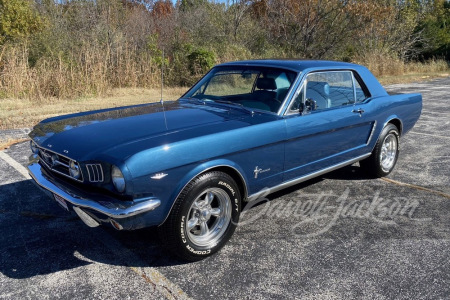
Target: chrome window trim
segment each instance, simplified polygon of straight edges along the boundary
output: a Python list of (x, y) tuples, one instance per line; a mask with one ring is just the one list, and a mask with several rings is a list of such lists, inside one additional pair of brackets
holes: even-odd
[(298, 86), (302, 80), (303, 74), (303, 72), (299, 72), (297, 71), (298, 74), (296, 78), (289, 88), (289, 91), (282, 102), (278, 111), (276, 114), (280, 116), (282, 116), (286, 113), (285, 112), (287, 109), (286, 105), (287, 105), (292, 101), (290, 100), (297, 90)]
[[(284, 99), (281, 103), (279, 109), (275, 112), (247, 107), (245, 108), (250, 109), (260, 113), (273, 114), (271, 115), (283, 116), (286, 110), (286, 105), (291, 100), (289, 100), (292, 94), (297, 88), (298, 84), (301, 80), (304, 71), (299, 71), (298, 69), (294, 68), (275, 66), (270, 66), (263, 64), (229, 64), (231, 65), (225, 64), (220, 64), (215, 66), (211, 69), (199, 80), (186, 92), (182, 96), (178, 98), (178, 100), (185, 99), (190, 99), (186, 96), (193, 90), (199, 87), (200, 82), (210, 73), (217, 68), (218, 69), (224, 67), (248, 67), (267, 68), (283, 70), (289, 71), (297, 74), (295, 79), (290, 86), (287, 94)], [(256, 87), (256, 79), (254, 85)]]
[[(355, 96), (355, 106), (357, 102), (359, 104), (365, 102), (372, 97), (372, 96), (366, 85), (363, 81), (362, 79), (358, 80), (358, 78), (361, 78), (358, 73), (356, 70), (352, 70), (353, 77), (354, 79), (354, 83), (356, 83), (359, 85), (363, 93), (365, 98), (361, 101), (357, 101), (356, 92), (356, 85), (354, 84)], [(354, 75), (357, 74), (357, 76)]]
[[(305, 74), (304, 75), (304, 79), (300, 81), (301, 87), (300, 88), (297, 86), (293, 96), (290, 100), (290, 102), (286, 108), (284, 115), (285, 116), (299, 115), (298, 111), (290, 111), (290, 107), (292, 106), (296, 95), (300, 92), (301, 88), (305, 88), (306, 87), (305, 83), (306, 83), (308, 79), (307, 79), (310, 74), (324, 73), (349, 72), (351, 73), (352, 78), (352, 82), (354, 94), (354, 103), (356, 103), (356, 95), (355, 97), (356, 91), (354, 81), (354, 70), (350, 69), (334, 69), (332, 70), (324, 70), (312, 71)], [(329, 109), (323, 109), (325, 110), (321, 110), (319, 111), (324, 111)]]
[[(298, 110), (292, 110), (289, 108), (293, 105), (296, 98), (300, 93), (300, 92), (306, 88), (307, 79), (307, 75), (304, 81), (303, 79), (303, 81), (301, 87), (296, 90), (291, 101), (291, 102), (288, 107), (285, 114), (286, 116), (295, 115), (300, 115)], [(305, 99), (302, 99), (302, 104), (304, 100)]]
[(353, 104), (356, 105), (357, 98), (356, 96), (356, 92), (355, 77), (353, 72), (351, 72), (352, 79), (353, 91), (354, 97)]

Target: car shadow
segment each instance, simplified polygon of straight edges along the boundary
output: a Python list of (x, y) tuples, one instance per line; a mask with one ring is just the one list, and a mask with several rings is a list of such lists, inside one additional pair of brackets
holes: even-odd
[(322, 176), (323, 179), (344, 180), (344, 181), (355, 180), (365, 180), (374, 179), (374, 177), (370, 175), (369, 175), (362, 169), (361, 169), (359, 165), (353, 165), (347, 166), (328, 173), (323, 175)]
[[(336, 170), (323, 175), (294, 185), (284, 189), (271, 194), (267, 195), (266, 199), (271, 200), (276, 199), (313, 185), (328, 179), (335, 180), (349, 181), (364, 180), (374, 179), (367, 175), (359, 166), (355, 165), (351, 165)], [(265, 202), (258, 202), (254, 207), (260, 205)]]
[[(163, 247), (156, 228), (151, 228), (132, 231), (118, 231), (108, 226), (93, 228), (86, 227), (79, 218), (64, 211), (41, 191), (29, 180), (0, 185), (0, 273), (11, 278), (25, 278), (78, 268), (94, 263), (101, 263), (109, 265), (141, 267), (165, 267), (186, 264), (173, 256)], [(404, 217), (400, 218), (398, 224), (394, 226), (377, 223), (370, 219), (340, 218), (338, 223), (316, 239), (330, 239), (345, 240), (357, 238), (367, 239), (438, 238), (447, 237), (448, 218), (444, 212), (449, 210), (446, 199), (430, 198), (422, 202), (415, 217), (428, 218), (434, 222), (414, 222)], [(366, 179), (356, 166), (350, 166), (296, 185), (268, 196), (269, 202), (278, 204), (298, 200), (300, 190), (319, 191), (334, 184), (335, 180), (357, 181)], [(242, 244), (247, 238), (252, 240), (279, 238), (284, 234), (290, 240), (289, 229), (292, 223), (292, 216), (288, 218), (265, 215), (251, 224), (238, 229), (238, 236), (233, 237), (229, 247), (233, 246), (233, 240), (239, 240)], [(404, 192), (410, 197), (423, 198), (422, 191), (406, 191), (401, 187), (392, 186), (391, 190), (383, 190), (384, 198)], [(360, 185), (364, 192), (358, 194), (363, 196), (368, 195), (366, 183), (357, 183), (352, 186)], [(250, 208), (250, 214), (257, 214), (262, 207), (257, 205)], [(263, 232), (260, 227), (264, 228), (271, 223), (272, 230)]]
[[(112, 265), (140, 267), (164, 267), (185, 264), (186, 262), (180, 261), (164, 248), (158, 234), (157, 228), (149, 228), (131, 231), (118, 231), (108, 225), (95, 228), (89, 228), (73, 213), (66, 212), (55, 202), (33, 184), (31, 180), (25, 180), (0, 186), (0, 252), (0, 272), (10, 278), (22, 279), (86, 266), (94, 262)], [(320, 179), (314, 179), (269, 196), (273, 200), (293, 191), (317, 183)]]
[(169, 255), (162, 245), (155, 228), (144, 229), (133, 231), (118, 231), (108, 226), (102, 226), (95, 228), (89, 228), (75, 215), (65, 211), (54, 201), (37, 188), (30, 180), (0, 185), (0, 272), (4, 275), (11, 278), (27, 278), (85, 266), (94, 262), (114, 265), (140, 267), (157, 266), (171, 266), (185, 263)]

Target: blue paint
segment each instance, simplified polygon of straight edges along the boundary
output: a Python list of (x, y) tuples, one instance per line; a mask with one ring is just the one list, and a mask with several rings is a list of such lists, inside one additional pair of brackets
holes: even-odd
[[(262, 111), (256, 108), (252, 112), (233, 105), (188, 99), (196, 88), (204, 83), (205, 79), (197, 84), (178, 101), (131, 106), (80, 113), (47, 119), (36, 125), (30, 136), (39, 146), (67, 156), (81, 164), (86, 179), (84, 165), (89, 162), (101, 163), (107, 178), (102, 184), (83, 183), (87, 187), (92, 186), (97, 189), (95, 199), (102, 190), (109, 195), (126, 196), (131, 201), (145, 196), (156, 197), (161, 200), (161, 205), (156, 210), (137, 216), (127, 221), (129, 229), (161, 224), (169, 213), (178, 194), (191, 179), (204, 171), (217, 166), (228, 167), (239, 172), (245, 181), (248, 195), (312, 173), (371, 152), (384, 125), (392, 119), (397, 119), (402, 123), (402, 135), (413, 127), (421, 113), (422, 99), (420, 94), (411, 94), (390, 96), (366, 68), (355, 64), (324, 61), (296, 61), (256, 60), (223, 64), (216, 67), (212, 72), (225, 68), (240, 66), (281, 69), (294, 75), (291, 87), (278, 112)], [(366, 85), (370, 97), (361, 103), (303, 114), (285, 114), (295, 94), (296, 89), (301, 87), (309, 73), (329, 70), (349, 70)], [(109, 179), (110, 165), (117, 165), (122, 171), (127, 182), (125, 194), (118, 195)], [(168, 174), (160, 180), (150, 178), (157, 173)], [(282, 82), (284, 89), (288, 79), (284, 75), (276, 82)], [(254, 171), (256, 167), (266, 170), (255, 177)], [(365, 110), (362, 115), (353, 112), (354, 108)], [(373, 138), (368, 139), (373, 130)]]

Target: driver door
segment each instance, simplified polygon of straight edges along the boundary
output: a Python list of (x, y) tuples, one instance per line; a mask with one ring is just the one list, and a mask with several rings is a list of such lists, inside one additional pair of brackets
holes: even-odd
[(370, 107), (364, 104), (364, 100), (369, 97), (351, 71), (345, 70), (341, 71), (331, 71), (310, 73), (295, 95), (286, 116), (287, 140), (285, 151), (285, 169), (283, 181), (305, 176), (363, 155), (371, 151), (367, 147), (368, 140), (375, 123), (374, 114), (370, 111)]

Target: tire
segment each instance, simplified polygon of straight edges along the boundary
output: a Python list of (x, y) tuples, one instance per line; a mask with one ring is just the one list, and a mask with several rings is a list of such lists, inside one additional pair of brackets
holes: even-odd
[(386, 176), (391, 173), (395, 166), (399, 155), (399, 132), (396, 126), (392, 124), (388, 124), (382, 131), (378, 140), (370, 157), (359, 162), (361, 167), (369, 176), (378, 178)]
[(172, 252), (183, 260), (196, 261), (206, 258), (221, 249), (231, 237), (234, 232), (239, 219), (241, 207), (241, 196), (236, 182), (228, 175), (222, 172), (213, 171), (199, 175), (189, 183), (182, 191), (176, 200), (171, 212), (166, 221), (159, 227), (159, 231), (162, 242)]

